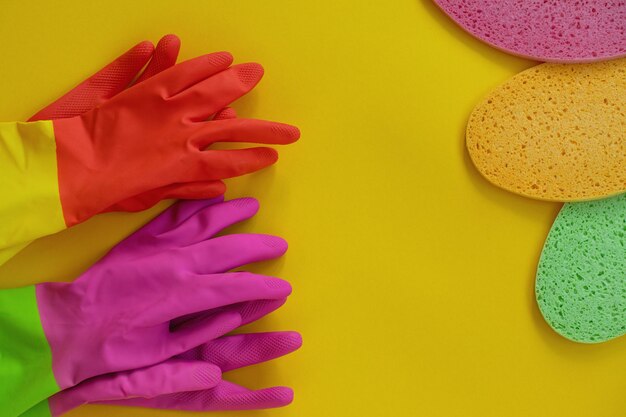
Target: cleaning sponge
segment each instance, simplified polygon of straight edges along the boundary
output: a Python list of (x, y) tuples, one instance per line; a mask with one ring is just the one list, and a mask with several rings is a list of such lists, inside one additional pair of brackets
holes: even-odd
[(566, 204), (558, 216), (545, 243), (537, 271), (536, 286), (536, 296), (539, 307), (548, 324), (556, 331), (565, 337), (578, 342), (595, 343), (618, 337), (626, 333), (626, 193), (616, 197), (591, 202)]
[(473, 110), (467, 126), (467, 148), (477, 169), (492, 183), (510, 191), (533, 198), (556, 201), (580, 201), (607, 197), (626, 191), (626, 85), (626, 59), (579, 65), (543, 64), (520, 73), (490, 93), (486, 99)]
[(506, 52), (541, 61), (564, 62), (587, 62), (626, 56), (626, 1), (586, 0), (434, 0), (438, 5), (454, 20), (469, 33), (487, 43)]

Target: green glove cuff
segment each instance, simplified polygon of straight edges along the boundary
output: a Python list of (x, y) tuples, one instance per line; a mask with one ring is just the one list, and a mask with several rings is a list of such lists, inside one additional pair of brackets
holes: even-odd
[(0, 414), (4, 417), (12, 417), (17, 416), (60, 390), (53, 373), (51, 351), (43, 330), (38, 310), (35, 290), (34, 286), (0, 291)]

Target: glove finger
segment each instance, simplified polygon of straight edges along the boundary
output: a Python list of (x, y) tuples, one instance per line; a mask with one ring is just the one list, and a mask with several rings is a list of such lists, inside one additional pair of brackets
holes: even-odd
[[(135, 247), (139, 243), (145, 242), (148, 239), (155, 239), (150, 242), (155, 248), (172, 247), (172, 240), (160, 238), (160, 235), (176, 230), (180, 225), (192, 218), (197, 213), (213, 205), (223, 202), (223, 196), (219, 196), (211, 199), (179, 201), (168, 208), (152, 220), (114, 247), (110, 252), (122, 252), (130, 247)], [(175, 240), (174, 244), (179, 245)]]
[(203, 149), (215, 142), (243, 142), (269, 144), (288, 144), (297, 141), (300, 137), (300, 132), (298, 128), (291, 125), (263, 120), (239, 118), (219, 121), (210, 121), (206, 123), (189, 137), (188, 142), (193, 146), (199, 149)]
[(177, 359), (172, 359), (156, 365), (134, 370), (103, 375), (86, 381), (74, 387), (60, 392), (49, 398), (49, 407), (53, 416), (60, 416), (81, 405), (101, 401), (121, 400), (132, 397), (151, 398), (174, 393), (212, 389), (221, 381), (221, 370), (214, 365), (199, 361), (188, 361)]
[(164, 344), (162, 361), (173, 357), (222, 336), (231, 331), (241, 326), (241, 316), (235, 311), (226, 311), (199, 317), (187, 321), (169, 334)]
[[(160, 239), (174, 242), (177, 247), (189, 246), (213, 237), (227, 227), (253, 217), (259, 210), (259, 202), (253, 198), (240, 198), (198, 208), (198, 210), (187, 216), (185, 212), (191, 202), (181, 202), (177, 204), (179, 207), (168, 210), (167, 219), (170, 226), (162, 229), (159, 235)], [(213, 267), (214, 273), (226, 272), (229, 270), (219, 270)]]
[[(166, 96), (171, 97), (196, 85), (206, 79), (225, 70), (232, 64), (233, 58), (231, 54), (227, 52), (216, 52), (191, 59), (178, 64), (161, 72), (156, 76), (150, 78), (144, 81), (142, 84), (150, 83), (149, 89), (162, 90)], [(222, 106), (214, 111), (215, 112), (225, 106)]]
[(230, 107), (225, 107), (214, 115), (212, 119), (214, 121), (231, 119), (235, 119), (237, 117), (237, 113), (236, 110)]
[(151, 221), (136, 231), (109, 251), (105, 258), (115, 258), (122, 259), (139, 256), (145, 254), (155, 253), (169, 250), (173, 248), (177, 248), (185, 244), (187, 238), (192, 238), (194, 235), (189, 235), (181, 234), (179, 238), (176, 234), (172, 238), (164, 237), (163, 235), (172, 231), (175, 231), (178, 226), (194, 216), (194, 214), (212, 205), (219, 203), (223, 201), (223, 195), (212, 199), (202, 200), (193, 200), (181, 201), (172, 205)]
[(159, 300), (154, 300), (154, 307), (148, 311), (147, 310), (140, 320), (148, 325), (154, 325), (170, 321), (176, 318), (233, 304), (262, 299), (284, 299), (291, 293), (291, 285), (286, 281), (278, 278), (245, 272), (237, 272), (205, 275), (188, 272), (183, 272), (181, 267), (181, 272), (167, 282), (160, 284), (168, 295), (167, 300), (162, 300), (161, 292), (155, 292), (154, 298), (159, 296)]
[(252, 410), (281, 407), (290, 404), (293, 400), (293, 391), (287, 387), (275, 387), (258, 390), (251, 390), (223, 380), (214, 389), (165, 395), (150, 399), (136, 398), (118, 401), (100, 402), (98, 404), (141, 407), (157, 409), (192, 411)]
[(112, 212), (116, 211), (129, 212), (136, 212), (145, 210), (152, 207), (165, 199), (205, 199), (210, 198), (224, 194), (226, 187), (222, 181), (207, 181), (203, 182), (176, 183), (148, 191), (119, 202), (107, 208), (102, 212)]
[(302, 338), (300, 333), (288, 331), (286, 332), (274, 332), (241, 334), (222, 337), (179, 355), (178, 358), (182, 359), (208, 362), (217, 366), (224, 372), (269, 361), (288, 354), (300, 348), (302, 344)]
[(286, 387), (274, 387), (257, 390), (251, 390), (233, 383), (226, 381), (221, 381), (215, 388), (203, 391), (196, 391), (192, 393), (192, 397), (198, 401), (198, 405), (202, 404), (204, 406), (198, 411), (217, 411), (240, 410), (252, 410), (282, 407), (290, 404), (293, 400), (293, 389)]
[(159, 41), (153, 53), (152, 58), (145, 69), (135, 82), (135, 84), (139, 83), (175, 65), (180, 49), (180, 40), (175, 34), (169, 34), (162, 37)]
[[(286, 303), (286, 299), (281, 299), (277, 300), (257, 300), (239, 303), (205, 312), (197, 313), (171, 320), (170, 327), (173, 330), (177, 329), (180, 325), (198, 317), (207, 317), (212, 314), (215, 314), (219, 312), (232, 311), (239, 313), (241, 320), (241, 327), (255, 321), (267, 315), (276, 310)], [(193, 355), (193, 351), (188, 351), (190, 355)]]
[(285, 299), (271, 300), (258, 300), (244, 303), (240, 303), (233, 306), (239, 313), (242, 318), (242, 326), (253, 322), (260, 319), (276, 310), (286, 303), (286, 297)]
[(189, 268), (197, 273), (206, 274), (222, 273), (255, 262), (264, 261), (280, 257), (288, 250), (288, 244), (284, 239), (275, 236), (260, 234), (231, 234), (202, 241), (190, 246), (186, 246), (177, 251), (176, 255), (186, 260)]
[(276, 150), (266, 147), (257, 147), (253, 148), (220, 150), (210, 150), (198, 152), (193, 156), (199, 159), (196, 170), (184, 174), (192, 177), (187, 180), (198, 180), (202, 178), (205, 180), (217, 180), (235, 177), (251, 173), (267, 167), (275, 163), (278, 159), (278, 154)]
[[(263, 76), (263, 69), (258, 63), (237, 64), (231, 67), (191, 85), (187, 88), (168, 98), (174, 110), (183, 118), (187, 120), (202, 122), (223, 108), (227, 106), (253, 89)], [(170, 91), (171, 86), (165, 84)]]
[(29, 119), (29, 121), (46, 120), (73, 117), (85, 113), (120, 92), (128, 86), (148, 61), (153, 53), (154, 47), (152, 43), (147, 40), (136, 45), (90, 77), (48, 106), (41, 110)]

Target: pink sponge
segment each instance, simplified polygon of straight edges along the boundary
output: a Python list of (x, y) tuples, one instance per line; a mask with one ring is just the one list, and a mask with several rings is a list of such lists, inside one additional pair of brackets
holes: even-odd
[(589, 62), (626, 56), (626, 1), (588, 0), (434, 0), (449, 16), (468, 32), (487, 43), (506, 52), (541, 61), (564, 62)]

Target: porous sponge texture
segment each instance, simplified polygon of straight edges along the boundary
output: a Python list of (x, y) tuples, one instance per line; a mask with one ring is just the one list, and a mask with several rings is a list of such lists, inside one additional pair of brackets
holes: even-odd
[(626, 334), (626, 193), (612, 198), (590, 202), (565, 204), (556, 220), (545, 243), (538, 267), (536, 282), (536, 296), (539, 307), (545, 319), (554, 330), (567, 338), (578, 342), (595, 343), (606, 341)]
[(474, 36), (495, 47), (509, 53), (541, 61), (558, 62), (589, 62), (626, 56), (626, 1), (571, 0), (434, 0), (442, 9), (463, 28)]
[(626, 190), (626, 84), (626, 59), (580, 65), (542, 64), (518, 74), (494, 90), (473, 111), (469, 118), (466, 135), (468, 151), (474, 164), (484, 177), (497, 186), (531, 198), (555, 201), (584, 201), (616, 195)]

